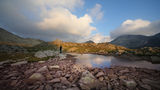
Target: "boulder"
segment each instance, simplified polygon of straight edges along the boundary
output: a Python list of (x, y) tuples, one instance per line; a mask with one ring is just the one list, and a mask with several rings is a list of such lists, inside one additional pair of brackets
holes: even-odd
[(71, 84), (65, 77), (61, 77), (61, 83), (67, 86), (70, 86)]
[(59, 83), (61, 81), (60, 78), (57, 78), (53, 79), (50, 81), (48, 82), (51, 83)]
[(104, 75), (104, 73), (102, 72), (98, 72), (96, 75), (96, 77), (99, 77)]
[(99, 82), (97, 80), (89, 71), (84, 71), (82, 74), (82, 76), (79, 81), (79, 86), (80, 84), (81, 89), (87, 90), (94, 89), (96, 88)]
[(45, 63), (45, 61), (38, 61), (38, 63), (43, 64), (41, 63)]
[(38, 58), (42, 58), (47, 57), (47, 55), (41, 51), (37, 51), (39, 52), (36, 52), (34, 56)]
[(122, 80), (124, 85), (129, 88), (135, 88), (137, 84), (135, 81), (131, 80)]
[(42, 74), (38, 73), (35, 73), (31, 75), (28, 80), (29, 83), (34, 83), (36, 81), (43, 81), (44, 80), (44, 76)]
[(44, 66), (40, 68), (40, 70), (39, 68), (37, 72), (43, 72), (48, 71), (48, 70), (47, 66)]
[(61, 60), (66, 58), (66, 54), (59, 54), (60, 61)]
[(61, 68), (57, 65), (52, 65), (54, 66), (48, 66), (49, 70), (57, 69)]
[(26, 61), (22, 61), (20, 62), (19, 62), (11, 64), (11, 66), (18, 66), (29, 63)]
[(46, 85), (44, 89), (45, 90), (53, 90), (53, 89), (50, 85)]

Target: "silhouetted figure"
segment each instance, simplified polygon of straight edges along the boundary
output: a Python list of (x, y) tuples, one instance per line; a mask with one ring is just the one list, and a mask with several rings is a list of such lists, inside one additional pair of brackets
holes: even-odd
[(60, 46), (60, 53), (62, 53), (62, 46)]

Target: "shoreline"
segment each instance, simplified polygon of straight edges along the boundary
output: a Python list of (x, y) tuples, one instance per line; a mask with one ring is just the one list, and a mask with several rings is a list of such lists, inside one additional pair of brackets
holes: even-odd
[(25, 90), (75, 90), (89, 89), (106, 90), (116, 90), (114, 89), (122, 90), (127, 89), (131, 90), (135, 89), (138, 90), (151, 89), (156, 90), (160, 89), (159, 85), (160, 77), (160, 71), (156, 70), (142, 68), (138, 68), (119, 66), (115, 66), (108, 68), (100, 69), (102, 68), (83, 67), (77, 64), (75, 64), (75, 58), (71, 55), (67, 55), (67, 59), (59, 60), (59, 58), (53, 58), (46, 61), (42, 61), (29, 63), (22, 63), (18, 65), (11, 66), (11, 64), (4, 64), (2, 69), (1, 67), (0, 70), (0, 84), (1, 90), (17, 90), (15, 89)]

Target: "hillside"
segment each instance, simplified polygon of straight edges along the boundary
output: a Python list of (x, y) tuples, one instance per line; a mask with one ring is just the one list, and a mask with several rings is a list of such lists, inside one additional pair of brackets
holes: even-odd
[(8, 31), (1, 28), (0, 29), (0, 44), (14, 45), (23, 46), (34, 46), (39, 44), (43, 42), (42, 40), (33, 39), (29, 38), (23, 38), (16, 35), (12, 33), (8, 32)]
[(66, 52), (70, 52), (83, 53), (107, 53), (105, 54), (110, 53), (118, 53), (116, 52), (121, 53), (127, 51), (125, 50), (130, 50), (124, 47), (114, 45), (107, 43), (76, 43), (68, 42), (64, 42), (60, 40), (56, 40), (52, 42), (49, 43), (52, 44), (59, 46), (62, 45), (64, 51), (65, 50)]
[(160, 47), (160, 33), (157, 34), (153, 36), (149, 36), (137, 35), (125, 35), (118, 37), (109, 43), (113, 44), (123, 46), (127, 48), (133, 48), (131, 49), (146, 47)]

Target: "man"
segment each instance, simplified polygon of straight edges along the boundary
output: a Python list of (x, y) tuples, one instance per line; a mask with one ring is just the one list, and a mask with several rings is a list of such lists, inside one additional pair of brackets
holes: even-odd
[(62, 53), (62, 46), (60, 46), (60, 53)]

